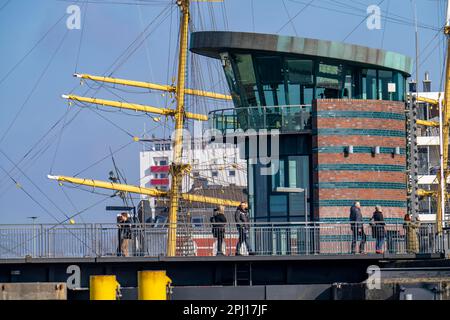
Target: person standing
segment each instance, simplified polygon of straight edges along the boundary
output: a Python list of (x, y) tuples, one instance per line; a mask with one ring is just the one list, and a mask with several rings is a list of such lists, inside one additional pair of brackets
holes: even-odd
[(373, 214), (371, 221), (372, 231), (372, 235), (376, 240), (376, 253), (378, 254), (382, 254), (383, 252), (383, 247), (385, 239), (385, 224), (383, 214), (380, 206), (377, 205)]
[(404, 226), (406, 234), (406, 250), (408, 254), (417, 254), (419, 251), (419, 246), (418, 231), (420, 226), (420, 222), (417, 218), (414, 222), (411, 218), (410, 214), (406, 214), (404, 218)]
[(352, 235), (351, 250), (352, 254), (356, 253), (356, 243), (360, 238), (359, 254), (365, 254), (365, 249), (366, 235), (364, 231), (363, 220), (361, 210), (360, 202), (356, 201), (350, 209), (350, 217), (349, 217)]
[(220, 206), (214, 209), (214, 213), (210, 220), (213, 225), (212, 224), (212, 229), (214, 237), (217, 238), (217, 256), (222, 255), (224, 254), (222, 249), (224, 241), (225, 235), (225, 225), (227, 221), (223, 211), (225, 210), (224, 206)]
[(128, 215), (126, 212), (122, 212), (118, 217), (117, 221), (118, 223), (119, 239), (119, 255), (122, 256), (128, 257), (129, 255), (129, 244), (131, 237), (131, 223), (129, 219)]
[(249, 255), (253, 255), (254, 254), (251, 250), (248, 237), (250, 228), (249, 224), (248, 207), (247, 202), (241, 202), (237, 208), (235, 212), (235, 220), (238, 233), (239, 237), (236, 249), (236, 256), (241, 255), (240, 251), (243, 243), (246, 245)]

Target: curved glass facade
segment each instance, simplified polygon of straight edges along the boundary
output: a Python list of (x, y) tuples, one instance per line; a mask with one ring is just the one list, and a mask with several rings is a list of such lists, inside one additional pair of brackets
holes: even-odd
[(316, 57), (304, 57), (297, 55), (257, 52), (250, 53), (228, 52), (228, 61), (225, 65), (225, 72), (232, 94), (236, 108), (243, 108), (252, 106), (310, 105), (314, 99), (366, 99), (400, 101), (405, 101), (406, 75), (398, 71), (365, 66), (347, 61), (337, 61)]

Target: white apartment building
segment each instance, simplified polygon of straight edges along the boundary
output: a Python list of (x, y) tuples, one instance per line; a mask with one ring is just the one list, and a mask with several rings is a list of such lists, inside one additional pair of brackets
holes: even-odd
[[(439, 169), (439, 128), (418, 126), (417, 140), (419, 155), (419, 174), (418, 181), (420, 189), (429, 190), (438, 190), (436, 175)], [(430, 221), (436, 220), (436, 214), (437, 206), (436, 199), (430, 198), (425, 198), (420, 201), (419, 210), (421, 220)], [(418, 118), (426, 120), (439, 121), (438, 110), (436, 106), (423, 102), (418, 102)], [(437, 100), (443, 96), (443, 92), (431, 92), (431, 82), (426, 74), (423, 86), (423, 92), (419, 92), (419, 96)], [(450, 208), (446, 208), (447, 213)]]
[[(239, 157), (239, 148), (235, 145), (214, 143), (210, 144), (200, 143), (192, 143), (190, 149), (183, 151), (183, 163), (187, 163), (191, 164), (192, 168), (189, 174), (183, 179), (182, 188), (182, 192), (187, 192), (192, 189), (195, 180), (206, 180), (208, 185), (218, 185), (226, 187), (232, 185), (243, 187), (247, 186), (246, 160)], [(172, 144), (170, 139), (159, 139), (155, 138), (141, 141), (145, 141), (144, 150), (140, 152), (140, 187), (154, 188), (162, 190), (169, 190), (170, 186), (169, 171), (172, 160)], [(155, 199), (143, 195), (141, 199), (148, 199), (150, 203), (150, 207), (153, 215), (155, 211)]]

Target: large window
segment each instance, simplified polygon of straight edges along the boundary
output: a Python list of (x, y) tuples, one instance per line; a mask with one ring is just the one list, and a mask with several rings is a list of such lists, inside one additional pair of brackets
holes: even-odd
[[(320, 99), (325, 98), (374, 99), (398, 101), (405, 101), (405, 77), (401, 72), (379, 69), (369, 69), (356, 65), (332, 62), (325, 59), (311, 59), (288, 56), (258, 53), (251, 54), (235, 54), (231, 56), (234, 61), (234, 73), (237, 74), (236, 79), (230, 74), (230, 66), (224, 67), (236, 107), (257, 106), (275, 106), (311, 104), (314, 97)], [(255, 118), (255, 114), (249, 114), (250, 118)], [(266, 112), (275, 112), (272, 108)], [(240, 83), (236, 86), (236, 80)]]
[(372, 69), (363, 69), (361, 75), (362, 73), (362, 99), (377, 99), (378, 92), (377, 89), (377, 71)]
[(378, 99), (385, 100), (393, 100), (395, 93), (396, 93), (397, 85), (393, 80), (393, 72), (391, 71), (379, 70), (378, 73)]
[(316, 79), (316, 98), (321, 99), (326, 99), (341, 98), (343, 89), (343, 66), (341, 65), (326, 64), (326, 63), (321, 62), (317, 64)]
[(282, 105), (286, 105), (286, 94), (284, 76), (284, 68), (283, 61), (282, 57), (276, 56), (273, 57), (269, 56), (259, 56), (261, 57), (256, 57), (257, 73), (259, 81), (262, 87), (263, 97), (266, 106)]
[(269, 205), (267, 219), (272, 220), (282, 217), (289, 220), (301, 221), (305, 220), (305, 212), (309, 212), (309, 205), (305, 201), (305, 188), (306, 190), (306, 196), (310, 198), (309, 191), (309, 156), (288, 156), (280, 159), (278, 170), (275, 168), (271, 176), (267, 181), (270, 185), (268, 191), (269, 197)]
[(286, 59), (287, 76), (288, 94), (288, 101), (289, 105), (299, 105), (310, 104), (312, 103), (314, 86), (313, 71), (313, 60), (291, 59)]
[(249, 54), (236, 54), (235, 61), (236, 61), (236, 65), (239, 71), (239, 76), (241, 87), (242, 95), (244, 95), (247, 106), (254, 106), (261, 105), (259, 97), (255, 74), (253, 66), (252, 56)]

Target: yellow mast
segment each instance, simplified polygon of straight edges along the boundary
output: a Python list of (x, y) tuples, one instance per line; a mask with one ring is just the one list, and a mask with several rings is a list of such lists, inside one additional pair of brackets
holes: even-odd
[[(74, 184), (83, 185), (95, 188), (99, 188), (146, 195), (153, 197), (167, 197), (170, 193), (156, 189), (136, 186), (97, 180), (86, 178), (80, 178), (64, 176), (58, 176), (48, 175), (48, 178), (52, 180), (56, 180), (60, 182), (65, 182)], [(196, 202), (235, 207), (239, 205), (239, 201), (230, 200), (199, 195), (183, 193), (179, 196), (184, 200), (190, 202)]]
[[(154, 197), (170, 197), (169, 218), (169, 230), (167, 248), (167, 256), (176, 256), (177, 214), (180, 198), (186, 201), (237, 207), (240, 202), (232, 200), (182, 193), (180, 189), (183, 175), (190, 170), (190, 165), (182, 163), (182, 132), (185, 117), (196, 120), (204, 121), (208, 120), (206, 115), (185, 112), (185, 93), (214, 99), (231, 100), (231, 96), (202, 90), (189, 89), (185, 88), (188, 42), (188, 28), (190, 15), (189, 8), (189, 0), (178, 0), (177, 4), (182, 12), (180, 27), (178, 73), (178, 78), (176, 87), (137, 81), (105, 77), (101, 77), (84, 74), (75, 74), (76, 77), (90, 80), (171, 92), (176, 94), (177, 105), (175, 110), (171, 109), (158, 108), (146, 105), (70, 95), (62, 95), (65, 99), (124, 109), (171, 116), (175, 117), (175, 136), (173, 148), (173, 161), (170, 168), (170, 173), (172, 178), (170, 191), (166, 192), (154, 189), (90, 179), (62, 176), (48, 176), (49, 179), (70, 183), (100, 188), (146, 195)], [(139, 140), (135, 137), (135, 141)]]
[(439, 180), (440, 190), (438, 194), (438, 206), (437, 219), (438, 233), (442, 233), (443, 220), (445, 212), (445, 205), (448, 198), (447, 189), (447, 179), (449, 175), (448, 166), (448, 159), (450, 114), (450, 56), (450, 1), (447, 1), (447, 15), (446, 24), (444, 31), (447, 42), (445, 81), (444, 95), (440, 110), (440, 115), (442, 119), (441, 135), (442, 139), (441, 143), (441, 167), (443, 172)]
[[(122, 102), (102, 99), (96, 98), (83, 97), (75, 95), (62, 95), (62, 97), (69, 100), (83, 102), (105, 106), (115, 107), (115, 108), (132, 110), (135, 111), (139, 111), (147, 113), (152, 113), (161, 115), (172, 116), (176, 115), (176, 110), (161, 108), (133, 103)], [(191, 119), (203, 121), (207, 121), (208, 117), (205, 115), (186, 112), (184, 117)]]
[[(103, 82), (123, 85), (143, 88), (162, 91), (169, 92), (176, 92), (176, 87), (169, 85), (163, 85), (145, 82), (139, 81), (116, 78), (109, 77), (97, 76), (86, 74), (74, 74), (75, 77), (83, 79), (87, 79), (99, 82)], [(232, 100), (232, 96), (228, 95), (212, 92), (201, 90), (185, 88), (185, 94), (191, 95), (195, 95), (205, 97), (216, 99), (228, 100)]]
[[(437, 176), (439, 187), (437, 194), (438, 205), (436, 217), (437, 231), (440, 235), (442, 231), (444, 215), (445, 215), (445, 205), (448, 198), (447, 187), (447, 180), (449, 176), (448, 164), (448, 160), (450, 124), (450, 40), (450, 1), (447, 1), (447, 12), (446, 25), (444, 29), (444, 33), (447, 41), (447, 48), (445, 68), (445, 81), (444, 96), (442, 102), (440, 99), (436, 100), (423, 97), (416, 97), (417, 100), (439, 106), (439, 123), (431, 121), (418, 120), (416, 124), (427, 126), (440, 127), (440, 172)], [(430, 196), (437, 193), (419, 190), (419, 195)]]
[(182, 157), (182, 131), (184, 124), (185, 92), (186, 67), (188, 39), (188, 31), (190, 14), (189, 9), (189, 0), (181, 0), (177, 2), (182, 13), (180, 29), (179, 49), (178, 74), (176, 93), (177, 104), (175, 116), (175, 133), (173, 149), (173, 162), (170, 169), (172, 178), (171, 183), (169, 211), (169, 229), (167, 253), (168, 256), (175, 256), (176, 252), (176, 232), (177, 216), (179, 201), (179, 191), (183, 174), (186, 170), (186, 166), (182, 165), (181, 161)]

